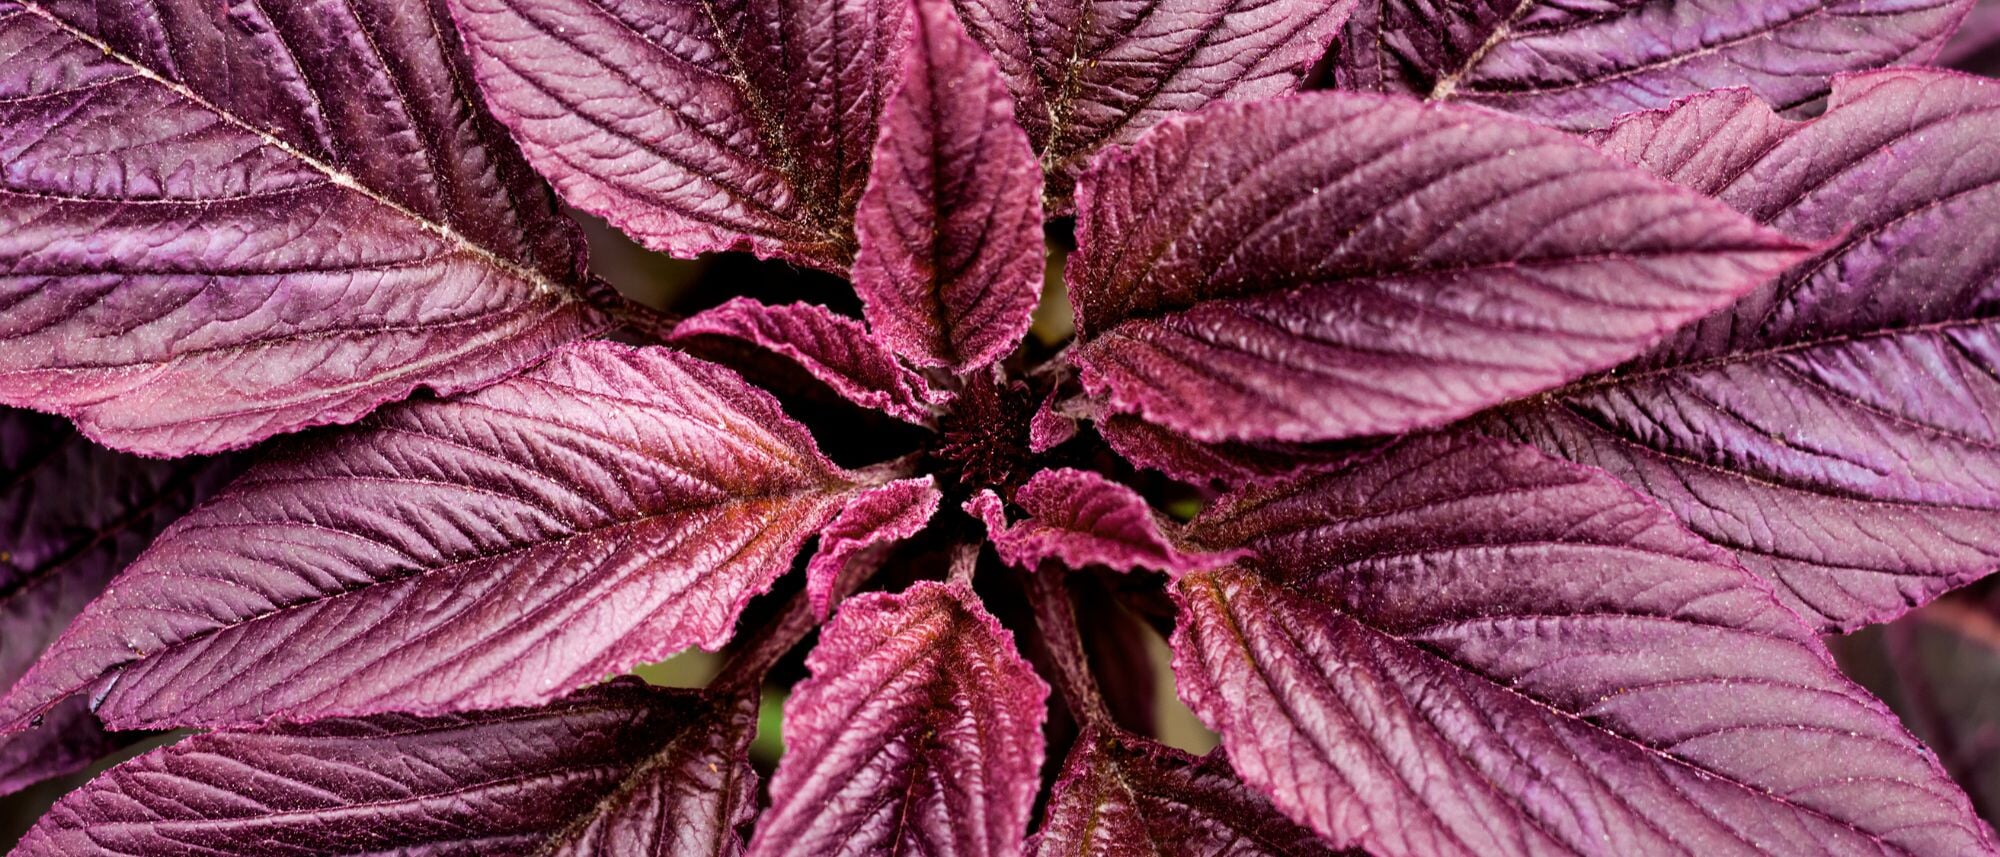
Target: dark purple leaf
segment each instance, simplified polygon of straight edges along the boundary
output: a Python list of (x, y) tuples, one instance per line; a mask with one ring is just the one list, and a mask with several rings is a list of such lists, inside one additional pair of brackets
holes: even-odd
[(736, 298), (677, 324), (672, 339), (679, 342), (695, 336), (717, 336), (741, 340), (786, 356), (848, 400), (913, 424), (928, 425), (935, 422), (935, 410), (949, 400), (949, 394), (933, 390), (922, 375), (901, 364), (873, 338), (861, 323), (815, 304), (766, 305), (748, 298)]
[(1175, 479), (1194, 484), (1217, 482), (1227, 485), (1239, 485), (1292, 473), (1303, 467), (1321, 467), (1348, 459), (1355, 451), (1347, 444), (1299, 444), (1233, 441), (1203, 443), (1129, 415), (1110, 415), (1094, 423), (1099, 433), (1113, 450), (1137, 467), (1159, 471)]
[(595, 343), (568, 348), (526, 373), (457, 400), (416, 402), (384, 411), (354, 430), (320, 436), (270, 455), (203, 508), (178, 521), (92, 605), (0, 705), (0, 723), (12, 732), (67, 695), (88, 689), (104, 722), (118, 728), (231, 725), (396, 711), (422, 714), (536, 704), (693, 645), (716, 649), (729, 638), (739, 609), (789, 567), (800, 545), (865, 484), (826, 461), (772, 399), (724, 370), (671, 351)]
[(1724, 553), (1681, 529), (1670, 514), (1598, 471), (1547, 458), (1531, 449), (1475, 437), (1459, 443), (1414, 440), (1347, 470), (1227, 496), (1188, 527), (1190, 540), (1214, 547), (1250, 547), (1258, 556), (1237, 567), (1183, 576), (1175, 589), (1184, 612), (1174, 640), (1181, 694), (1221, 736), (1236, 769), (1292, 816), (1341, 846), (1360, 846), (1378, 857), (1455, 854), (1993, 854), (1992, 837), (1930, 755), (1876, 700), (1841, 676), (1812, 632)]
[(1720, 307), (1802, 256), (1804, 247), (1721, 206), (1612, 161), (1567, 135), (1472, 108), (1369, 95), (1318, 93), (1220, 108), (1160, 127), (1137, 146), (1101, 158), (1078, 185), (1078, 252), (1069, 259), (1066, 279), (1077, 309), (1080, 342), (1073, 351), (1086, 387), (1109, 406), (1204, 441), (1255, 440), (1309, 441), (1398, 432), (1445, 422), (1501, 401), (1536, 392), (1630, 357), (1678, 326)]
[(914, 0), (910, 41), (898, 82), (883, 112), (873, 168), (856, 213), (857, 252), (852, 277), (872, 330), (897, 352), (914, 363), (968, 372), (1008, 355), (1021, 341), (1039, 299), (1044, 274), (1040, 169), (1026, 135), (1013, 121), (1014, 107), (991, 57), (968, 36), (948, 0)]
[[(163, 461), (143, 459), (93, 446), (59, 418), (11, 409), (0, 409), (0, 692), (12, 686), (88, 602), (169, 523), (221, 486), (240, 466), (235, 458), (204, 458)], [(115, 746), (80, 699), (48, 712), (40, 729), (0, 740), (0, 795), (47, 777), (78, 770)]]
[(528, 158), (572, 205), (599, 216), (652, 249), (682, 256), (735, 248), (844, 272), (853, 253), (852, 215), (867, 176), (882, 102), (895, 77), (893, 57), (905, 15), (902, 0), (448, 0), (492, 110), (514, 132)]
[(1220, 101), (1257, 100), (1292, 91), (1307, 68), (1321, 56), (1357, 0), (1165, 0), (1149, 3), (1099, 3), (1088, 0), (955, 0), (971, 35), (994, 53), (1017, 105), (1019, 122), (1029, 133), (1048, 173), (1053, 208), (1066, 212), (1072, 183), (1094, 154), (1106, 147), (1128, 144), (1164, 119)]
[(625, 678), (543, 707), (426, 717), (392, 714), (199, 735), (120, 765), (62, 799), (13, 852), (20, 857), (91, 854), (184, 855), (240, 854), (279, 857), (332, 854), (494, 855), (725, 855), (742, 848), (736, 829), (755, 812), (755, 775), (746, 761), (755, 710), (694, 692), (659, 689)]
[(1958, 30), (1939, 52), (1935, 59), (1937, 65), (1990, 76), (2000, 73), (2000, 0), (1978, 0)]
[(583, 240), (470, 89), (440, 4), (372, 0), (229, 4), (205, 0), (97, 3), (80, 0), (0, 0), (0, 303), (0, 402), (71, 416), (88, 436), (122, 449), (160, 457), (230, 449), (306, 426), (347, 422), (421, 387), (451, 394), (487, 384), (606, 324), (583, 300)]
[(1012, 635), (991, 618), (968, 586), (924, 581), (899, 594), (867, 593), (846, 601), (807, 660), (813, 676), (796, 687), (788, 703), (784, 727), (787, 749), (771, 782), (772, 805), (760, 821), (749, 852), (753, 855), (887, 854), (972, 857), (1018, 854), (1039, 780), (1047, 687), (1017, 652)]
[(1118, 570), (1147, 569), (1180, 573), (1225, 564), (1236, 558), (1232, 553), (1183, 552), (1171, 543), (1163, 530), (1166, 526), (1136, 491), (1094, 472), (1062, 468), (1039, 471), (1015, 494), (1015, 501), (1028, 515), (1028, 519), (1009, 526), (998, 497), (986, 491), (967, 503), (967, 511), (984, 521), (997, 554), (1009, 564), (1032, 571), (1043, 561), (1054, 560), (1073, 570), (1099, 564)]
[(1078, 739), (1051, 796), (1046, 821), (1028, 849), (1036, 857), (1317, 857), (1334, 853), (1311, 832), (1283, 817), (1268, 800), (1242, 783), (1219, 755), (1198, 758), (1135, 736), (1090, 734)]
[(1666, 112), (1634, 116), (1604, 135), (1608, 150), (1704, 191), (1788, 233), (1836, 239), (1829, 249), (1628, 366), (1502, 414), (1505, 431), (1562, 455), (1604, 468), (1663, 501), (1693, 531), (1738, 553), (1744, 565), (1775, 583), (1780, 597), (1820, 628), (1842, 630), (1886, 620), (2000, 564), (2000, 432), (1991, 417), (2000, 406), (2000, 306), (1993, 287), (2000, 257), (2000, 83), (1950, 73), (1892, 71), (1841, 79), (1825, 116), (1806, 123), (1785, 122), (1741, 90), (1703, 95)]
[(1620, 0), (1583, 4), (1527, 0), (1485, 0), (1442, 4), (1404, 0), (1366, 0), (1348, 20), (1341, 37), (1335, 75), (1342, 88), (1394, 92), (1482, 104), (1570, 128), (1602, 127), (1624, 113), (1664, 106), (1676, 98), (1718, 87), (1748, 85), (1766, 98), (1791, 107), (1827, 94), (1829, 78), (1837, 73), (1923, 62), (1937, 52), (1974, 0)]
[(927, 477), (890, 482), (856, 495), (819, 534), (819, 547), (807, 566), (807, 586), (812, 614), (822, 622), (829, 616), (839, 593), (849, 583), (843, 580), (850, 561), (863, 551), (876, 545), (886, 545), (913, 536), (925, 526), (936, 512), (943, 498), (933, 477)]

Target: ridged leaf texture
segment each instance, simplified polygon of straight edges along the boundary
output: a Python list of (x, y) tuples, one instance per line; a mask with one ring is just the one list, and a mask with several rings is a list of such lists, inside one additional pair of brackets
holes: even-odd
[(118, 728), (231, 725), (383, 712), (433, 713), (536, 704), (694, 645), (717, 649), (730, 637), (738, 610), (788, 569), (801, 543), (824, 524), (860, 484), (820, 456), (809, 437), (768, 397), (721, 368), (670, 351), (594, 343), (569, 348), (526, 373), (466, 397), (388, 409), (358, 427), (275, 452), (200, 510), (178, 521), (87, 610), (0, 705), (0, 728), (15, 732), (48, 707), (87, 687), (100, 717)]
[(0, 0), (0, 299), (0, 403), (64, 414), (100, 443), (149, 455), (172, 456), (236, 448), (305, 426), (350, 422), (419, 388), (454, 394), (489, 383), (605, 325), (583, 302), (583, 241), (497, 123), (482, 110), (440, 3), (373, 0), (224, 4), (199, 0), (97, 3), (78, 0)]
[(1039, 780), (1043, 751), (1041, 731), (1048, 689), (1017, 651), (1011, 634), (986, 612), (968, 586), (925, 581), (897, 594), (867, 593), (845, 601), (807, 660), (812, 676), (796, 687), (788, 702), (784, 727), (787, 749), (771, 782), (772, 804), (760, 820), (749, 851), (753, 855), (898, 854), (928, 857), (1018, 855)]
[(1609, 471), (1665, 502), (1692, 530), (1736, 552), (1745, 565), (1772, 581), (1785, 601), (1823, 629), (1843, 630), (1890, 619), (2000, 565), (2000, 435), (1990, 417), (2000, 399), (2000, 310), (1991, 288), (2000, 265), (2000, 84), (1950, 73), (1891, 71), (1842, 79), (1824, 116), (1804, 123), (1785, 122), (1747, 92), (1721, 92), (1694, 98), (1668, 111), (1630, 117), (1604, 136), (1605, 148), (1795, 234), (1832, 239), (1833, 246), (1632, 364), (1501, 416), (1503, 431)]
[(652, 249), (684, 257), (717, 250), (745, 250), (843, 272), (853, 256), (853, 211), (868, 175), (882, 104), (893, 80), (906, 0), (449, 0), (481, 86), (532, 162), (569, 203), (603, 218)]
[(1516, 446), (1477, 439), (1410, 441), (1343, 471), (1286, 481), (1228, 496), (1189, 525), (1189, 537), (1202, 544), (1251, 548), (1257, 555), (1238, 567), (1180, 577), (1175, 590), (1183, 612), (1172, 643), (1182, 696), (1220, 735), (1235, 768), (1291, 816), (1338, 844), (1377, 855), (1630, 854), (1994, 854), (1992, 836), (1932, 757), (1875, 699), (1841, 675), (1812, 631), (1724, 553), (1681, 529), (1669, 513), (1604, 474)]
[(1339, 43), (1335, 76), (1342, 88), (1395, 92), (1481, 104), (1575, 129), (1602, 127), (1626, 112), (1663, 107), (1675, 99), (1718, 87), (1749, 86), (1766, 99), (1790, 108), (1826, 95), (1830, 78), (1839, 73), (1926, 62), (1940, 50), (1974, 0), (1644, 0), (1619, 0), (1582, 4), (1533, 0), (1475, 0), (1458, 3), (1431, 3), (1414, 0), (1365, 0), (1347, 22)]
[(755, 716), (748, 702), (732, 703), (694, 692), (652, 688), (628, 678), (539, 707), (423, 717), (388, 714), (198, 735), (126, 762), (62, 799), (12, 853), (21, 857), (72, 855), (304, 857), (331, 854), (483, 855), (530, 854), (595, 857), (621, 855), (727, 855), (741, 852), (736, 828), (754, 813), (756, 776), (745, 755)]
[(1135, 490), (1096, 473), (1065, 468), (1039, 471), (1015, 493), (1015, 502), (1027, 515), (1026, 519), (1010, 525), (998, 496), (986, 491), (969, 502), (966, 508), (987, 526), (989, 542), (1003, 561), (1031, 572), (1043, 561), (1054, 561), (1072, 570), (1099, 565), (1122, 571), (1144, 569), (1178, 573), (1228, 563), (1232, 555), (1183, 551), (1169, 539), (1168, 526)]
[(899, 360), (858, 321), (814, 304), (767, 305), (748, 298), (735, 298), (685, 320), (674, 327), (671, 338), (675, 343), (702, 336), (734, 339), (784, 356), (847, 400), (913, 424), (926, 425), (934, 423), (937, 408), (949, 401), (949, 394), (932, 388), (924, 376)]
[(858, 206), (856, 228), (859, 249), (851, 275), (874, 335), (912, 363), (968, 372), (1007, 356), (1021, 342), (1040, 297), (1044, 269), (1040, 170), (1025, 133), (1013, 121), (1014, 107), (991, 57), (968, 36), (948, 0), (914, 0), (901, 77), (885, 106), (871, 174)]
[[(15, 683), (93, 597), (166, 526), (224, 483), (243, 465), (241, 456), (154, 461), (96, 447), (60, 418), (14, 409), (0, 409), (0, 693)], [(50, 711), (37, 731), (0, 739), (0, 795), (39, 780), (80, 769), (116, 745), (79, 698)]]
[(943, 499), (933, 477), (896, 480), (856, 495), (819, 534), (818, 546), (806, 569), (808, 595), (813, 616), (823, 622), (844, 590), (859, 582), (849, 571), (850, 562), (860, 562), (865, 551), (884, 548), (916, 534), (931, 520)]
[(993, 52), (1016, 102), (1018, 123), (1027, 130), (1047, 172), (1052, 209), (1066, 212), (1073, 182), (1099, 150), (1129, 144), (1167, 118), (1220, 102), (1263, 99), (1289, 92), (1326, 49), (1357, 0), (1164, 0), (1147, 3), (1108, 3), (1091, 0), (955, 0), (972, 35)]
[(1441, 423), (1623, 361), (1679, 326), (1725, 305), (1803, 255), (1803, 246), (1713, 202), (1613, 161), (1572, 137), (1472, 108), (1372, 95), (1318, 93), (1218, 109), (1169, 123), (1135, 146), (1099, 159), (1078, 187), (1078, 249), (1065, 275), (1077, 312), (1079, 343), (1072, 354), (1086, 386), (1116, 412), (1132, 413), (1198, 440), (1321, 440), (1397, 432)]

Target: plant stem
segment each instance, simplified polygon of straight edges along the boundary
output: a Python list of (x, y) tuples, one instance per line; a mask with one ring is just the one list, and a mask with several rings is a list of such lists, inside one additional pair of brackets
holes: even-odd
[(1073, 596), (1066, 582), (1067, 576), (1064, 570), (1045, 564), (1041, 569), (1028, 575), (1027, 590), (1034, 609), (1036, 622), (1053, 668), (1055, 684), (1070, 712), (1085, 730), (1097, 729), (1115, 733), (1117, 728), (1091, 672), (1088, 656), (1077, 628)]

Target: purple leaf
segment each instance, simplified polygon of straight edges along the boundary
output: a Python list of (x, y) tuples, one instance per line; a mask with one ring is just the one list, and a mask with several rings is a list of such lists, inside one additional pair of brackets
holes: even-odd
[[(0, 409), (0, 692), (12, 686), (104, 585), (142, 550), (155, 534), (219, 487), (241, 467), (236, 457), (151, 461), (93, 446), (58, 418), (12, 409)], [(52, 710), (38, 729), (0, 740), (0, 795), (36, 781), (80, 769), (115, 746), (80, 699)]]
[(1954, 599), (1937, 602), (1885, 626), (1831, 641), (1844, 666), (1864, 685), (1876, 691), (1920, 738), (1940, 756), (1943, 765), (1965, 789), (1988, 823), (2000, 818), (2000, 609), (1968, 600)]
[(1791, 107), (1827, 94), (1829, 78), (1838, 73), (1921, 62), (1931, 57), (1956, 27), (1974, 0), (1910, 0), (1885, 4), (1869, 0), (1625, 0), (1588, 4), (1503, 0), (1442, 4), (1395, 0), (1368, 0), (1349, 18), (1341, 37), (1334, 75), (1341, 88), (1395, 92), (1482, 104), (1570, 128), (1601, 127), (1624, 113), (1665, 106), (1674, 99), (1718, 87), (1748, 85), (1765, 98)]
[(1347, 470), (1227, 496), (1188, 527), (1190, 540), (1213, 547), (1250, 547), (1258, 556), (1238, 567), (1183, 576), (1176, 585), (1183, 618), (1173, 640), (1182, 696), (1220, 734), (1236, 769), (1288, 813), (1338, 845), (1362, 847), (1378, 857), (1454, 854), (1992, 854), (1991, 836), (1931, 756), (1879, 703), (1841, 676), (1812, 632), (1724, 553), (1681, 529), (1671, 515), (1602, 473), (1544, 457), (1532, 449), (1476, 438), (1461, 443), (1415, 440)]
[(995, 551), (1009, 564), (1032, 571), (1043, 561), (1054, 560), (1073, 570), (1097, 564), (1120, 570), (1151, 569), (1177, 574), (1229, 563), (1237, 557), (1227, 551), (1213, 554), (1180, 551), (1166, 536), (1165, 525), (1136, 491), (1094, 472), (1063, 468), (1039, 471), (1016, 492), (1015, 501), (1030, 516), (1014, 526), (1006, 524), (998, 497), (986, 491), (969, 502), (967, 511), (985, 522)]
[(863, 484), (825, 460), (771, 398), (720, 368), (670, 351), (595, 343), (568, 348), (527, 373), (456, 400), (418, 402), (386, 410), (352, 431), (322, 436), (269, 456), (206, 506), (176, 523), (89, 608), (0, 705), (0, 723), (14, 730), (68, 695), (89, 688), (101, 717), (112, 727), (219, 726), (395, 711), (423, 714), (535, 704), (696, 644), (714, 650), (728, 639), (743, 603), (788, 569), (799, 547)]
[(853, 252), (852, 216), (868, 173), (880, 107), (893, 80), (894, 54), (903, 25), (904, 0), (449, 0), (481, 87), (530, 160), (571, 204), (603, 218), (652, 249), (684, 257), (719, 250), (744, 250), (844, 272)]
[(2000, 72), (2000, 0), (1976, 0), (1976, 3), (1957, 31), (1938, 53), (1935, 59), (1937, 65), (1991, 76)]
[(222, 854), (311, 855), (340, 853), (619, 855), (642, 854), (732, 854), (742, 847), (735, 828), (755, 812), (755, 776), (746, 759), (755, 714), (750, 705), (724, 702), (695, 692), (654, 689), (627, 678), (542, 707), (426, 717), (392, 714), (199, 735), (124, 763), (62, 799), (12, 853), (23, 857), (84, 854), (207, 855)]
[(751, 855), (893, 854), (975, 857), (1018, 854), (1036, 790), (1043, 751), (1041, 731), (1048, 689), (1016, 651), (1012, 635), (988, 615), (968, 586), (924, 581), (899, 594), (869, 593), (847, 600), (807, 660), (813, 676), (794, 688), (783, 725), (788, 747), (771, 782), (772, 805), (759, 822), (750, 850)]
[(1029, 133), (1047, 171), (1053, 208), (1064, 214), (1073, 181), (1099, 149), (1128, 144), (1168, 117), (1219, 102), (1263, 99), (1294, 90), (1303, 74), (1322, 54), (1358, 0), (1163, 0), (1153, 3), (1111, 4), (1077, 0), (957, 0), (958, 9), (974, 38), (993, 52), (1017, 103), (1017, 117)]
[(78, 0), (0, 0), (0, 302), (0, 402), (68, 415), (94, 440), (146, 455), (171, 456), (231, 449), (305, 426), (349, 422), (420, 387), (451, 394), (483, 386), (606, 324), (583, 300), (583, 240), (469, 88), (440, 5), (390, 2), (227, 4), (203, 0), (97, 3)]
[(1174, 479), (1193, 484), (1216, 482), (1226, 485), (1240, 485), (1292, 473), (1301, 468), (1317, 468), (1348, 459), (1356, 450), (1347, 444), (1301, 444), (1231, 441), (1203, 443), (1129, 415), (1114, 414), (1096, 421), (1096, 429), (1113, 450), (1137, 467), (1159, 471)]
[(966, 34), (948, 0), (913, 0), (911, 36), (900, 79), (884, 109), (870, 177), (856, 213), (857, 253), (851, 275), (873, 332), (899, 354), (917, 364), (969, 372), (1008, 355), (1021, 342), (1039, 300), (1044, 272), (1040, 169), (1025, 133), (1013, 123), (1013, 106), (991, 57)]
[(1089, 734), (1077, 740), (1051, 797), (1045, 823), (1028, 850), (1036, 857), (1316, 857), (1335, 853), (1311, 832), (1284, 818), (1266, 798), (1244, 785), (1219, 755), (1197, 758), (1145, 739), (1126, 735)]
[(923, 376), (900, 363), (873, 338), (861, 323), (815, 304), (766, 305), (748, 298), (736, 298), (681, 322), (674, 330), (673, 340), (679, 342), (695, 336), (719, 336), (745, 341), (787, 357), (851, 402), (914, 424), (927, 425), (935, 423), (935, 410), (949, 400), (949, 394), (932, 389)]
[(1891, 71), (1841, 79), (1824, 116), (1804, 124), (1781, 121), (1745, 92), (1719, 92), (1690, 100), (1667, 112), (1634, 116), (1605, 135), (1605, 147), (1796, 235), (1833, 237), (1832, 247), (1628, 366), (1499, 415), (1506, 432), (1573, 459), (1604, 468), (1664, 502), (1693, 531), (1738, 553), (1743, 563), (1775, 584), (1781, 598), (1822, 629), (1844, 630), (1888, 619), (2000, 565), (2000, 430), (1991, 419), (2000, 403), (2000, 309), (1992, 289), (2000, 265), (2000, 201), (2000, 84), (1947, 72)]
[(927, 477), (890, 482), (856, 495), (819, 534), (819, 547), (807, 566), (807, 586), (812, 614), (822, 622), (828, 617), (839, 593), (849, 582), (843, 580), (849, 561), (864, 550), (873, 546), (890, 544), (913, 536), (925, 526), (936, 512), (942, 499), (934, 477)]
[(1677, 326), (1715, 310), (1802, 256), (1804, 247), (1715, 203), (1616, 163), (1567, 135), (1470, 108), (1367, 95), (1323, 93), (1215, 109), (1160, 128), (1135, 147), (1101, 158), (1078, 186), (1078, 252), (1069, 259), (1066, 279), (1077, 309), (1080, 342), (1073, 355), (1086, 387), (1111, 407), (1203, 441), (1249, 440), (1310, 441), (1399, 432), (1443, 423), (1498, 402), (1536, 392), (1631, 357)]
[(1072, 439), (1079, 432), (1079, 423), (1077, 418), (1063, 411), (1059, 390), (1052, 390), (1044, 399), (1030, 419), (1029, 430), (1029, 449), (1031, 453), (1042, 454)]

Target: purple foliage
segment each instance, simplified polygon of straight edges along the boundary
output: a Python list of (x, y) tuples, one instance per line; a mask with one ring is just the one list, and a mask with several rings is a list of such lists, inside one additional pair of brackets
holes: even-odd
[[(0, 407), (0, 457), (0, 793), (89, 765), (135, 728), (207, 730), (114, 767), (59, 800), (15, 854), (1061, 855), (1996, 854), (1991, 698), (1957, 691), (2000, 670), (2000, 614), (1964, 595), (1909, 611), (2000, 566), (2000, 83), (1914, 67), (1947, 44), (1973, 0), (1608, 0), (1604, 2), (829, 0), (0, 0)], [(658, 252), (725, 256), (670, 313), (638, 312), (598, 279), (557, 196)], [(1160, 741), (1152, 633), (1171, 639), (1173, 686), (1223, 746), (1197, 757)], [(1841, 673), (1820, 635), (1901, 618), (1842, 652), (1885, 652), (1887, 706)], [(666, 690), (621, 674), (696, 646), (721, 655), (706, 687)], [(782, 756), (752, 758), (760, 707), (783, 698)], [(1969, 64), (1992, 39), (1976, 16), (1945, 56)]]

